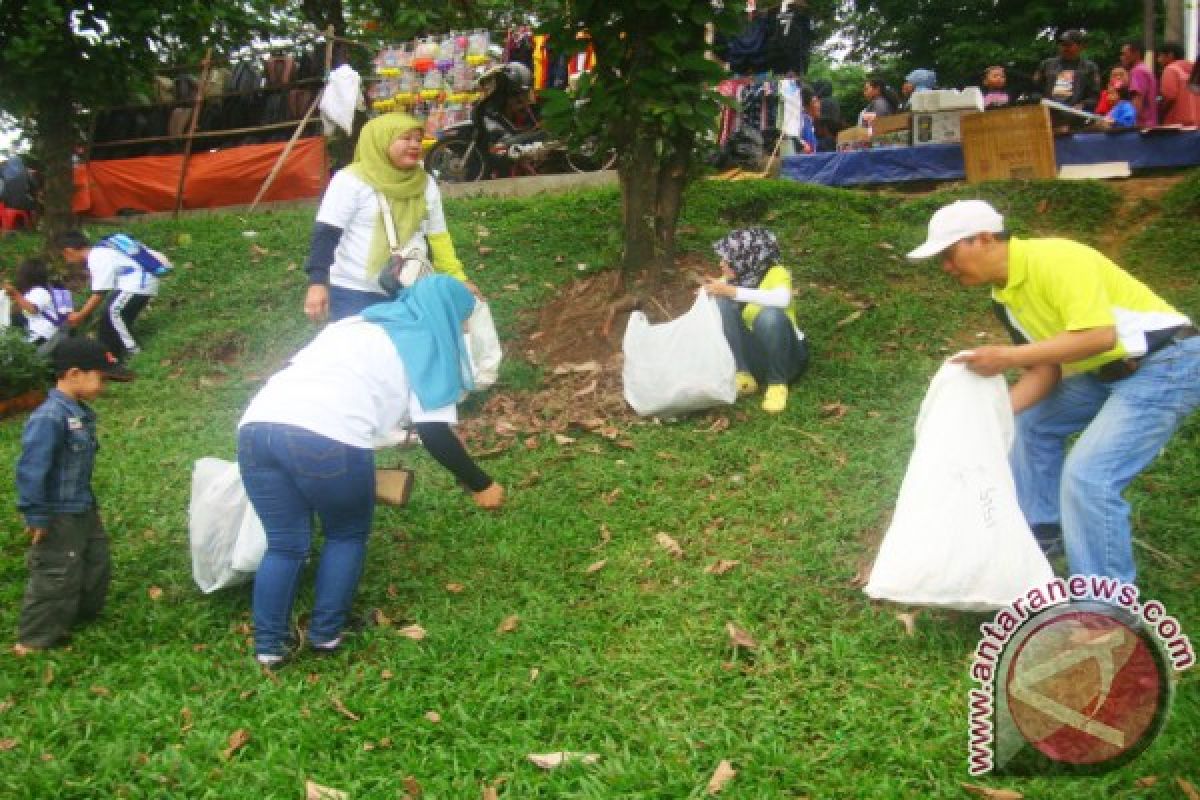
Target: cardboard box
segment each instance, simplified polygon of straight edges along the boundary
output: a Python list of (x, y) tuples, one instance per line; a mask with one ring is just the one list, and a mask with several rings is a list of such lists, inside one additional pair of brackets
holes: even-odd
[(911, 114), (907, 112), (892, 114), (875, 118), (872, 124), (872, 136), (875, 137), (893, 133), (897, 131), (903, 131), (908, 132), (911, 128)]
[(869, 138), (869, 134), (865, 128), (855, 126), (845, 129), (838, 133), (836, 140), (837, 147), (839, 150), (863, 145)]
[(978, 112), (962, 109), (957, 110), (930, 112), (918, 112), (912, 114), (912, 141), (913, 145), (952, 143), (960, 141), (961, 137), (960, 121), (964, 115)]
[(1010, 180), (1053, 179), (1057, 174), (1050, 115), (1045, 106), (1030, 105), (1000, 109), (967, 115), (961, 121), (962, 142), (966, 179), (970, 184), (988, 180)]

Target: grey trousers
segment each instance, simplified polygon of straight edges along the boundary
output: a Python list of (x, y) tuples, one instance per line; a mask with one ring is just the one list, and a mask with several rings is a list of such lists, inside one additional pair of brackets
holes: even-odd
[(83, 512), (55, 514), (51, 519), (47, 534), (37, 544), (31, 545), (27, 558), (29, 574), (18, 625), (18, 641), (26, 646), (49, 647), (65, 642), (74, 624), (96, 618), (104, 608), (111, 574), (111, 564), (108, 538), (96, 509)]

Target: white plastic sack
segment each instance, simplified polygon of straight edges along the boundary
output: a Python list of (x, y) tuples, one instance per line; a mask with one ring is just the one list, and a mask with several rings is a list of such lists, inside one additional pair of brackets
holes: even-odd
[(965, 610), (993, 610), (1006, 606), (1032, 586), (1053, 580), (1052, 570), (1034, 538), (1019, 507), (1008, 457), (1014, 434), (1014, 422), (1005, 380), (999, 376), (984, 378), (969, 371), (964, 365), (946, 362), (936, 374), (925, 397), (916, 422), (916, 442), (900, 491), (891, 525), (882, 542), (865, 591), (870, 597), (907, 604), (940, 606)]
[(723, 332), (720, 312), (715, 301), (704, 292), (699, 292), (691, 310), (676, 319), (652, 326), (640, 310), (631, 314), (623, 342), (624, 361), (623, 376), (624, 395), (631, 407), (640, 415), (674, 415), (732, 403), (736, 401), (735, 365), (734, 358)]
[(266, 551), (267, 543), (265, 530), (253, 506), (247, 499), (231, 557), (231, 567), (238, 572), (255, 573)]
[(486, 302), (480, 301), (468, 319), (466, 337), (475, 390), (485, 390), (494, 385), (499, 375), (499, 370), (503, 354), (490, 308)]
[(257, 521), (244, 490), (236, 463), (214, 458), (201, 458), (195, 462), (192, 481), (192, 494), (189, 509), (189, 534), (194, 578), (199, 588), (206, 593), (250, 581), (257, 564), (249, 571), (240, 571), (234, 567), (233, 558), (245, 517), (252, 516)]

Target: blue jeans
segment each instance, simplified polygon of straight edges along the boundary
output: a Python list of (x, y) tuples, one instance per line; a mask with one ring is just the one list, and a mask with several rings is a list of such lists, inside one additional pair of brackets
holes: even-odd
[(335, 322), (348, 317), (357, 315), (366, 308), (375, 304), (388, 301), (388, 296), (381, 293), (361, 291), (330, 285), (329, 290), (329, 307), (330, 321)]
[(253, 603), (256, 654), (283, 655), (290, 641), (289, 626), (301, 570), (309, 551), (313, 534), (312, 513), (320, 517), (325, 539), (317, 569), (314, 605), (308, 635), (311, 644), (331, 643), (341, 633), (361, 575), (374, 508), (375, 477), (373, 451), (346, 445), (297, 427), (270, 423), (249, 423), (238, 431), (238, 461), (246, 492), (265, 529), (268, 547), (254, 580)]
[(729, 298), (720, 297), (715, 299), (721, 314), (724, 333), (734, 356), (737, 370), (751, 373), (759, 383), (774, 384), (789, 384), (805, 371), (809, 359), (807, 342), (798, 338), (794, 328), (784, 309), (763, 307), (755, 318), (752, 329), (747, 329), (742, 319), (742, 305)]
[[(1018, 415), (1011, 459), (1020, 505), (1029, 524), (1061, 523), (1070, 573), (1110, 576), (1132, 584), (1137, 573), (1133, 559), (1129, 505), (1121, 495), (1126, 487), (1159, 454), (1180, 424), (1200, 402), (1200, 336), (1169, 345), (1144, 359), (1133, 376), (1109, 384), (1087, 374), (1066, 378), (1042, 401)], [(1066, 438), (1082, 430), (1079, 438), (1067, 455)]]

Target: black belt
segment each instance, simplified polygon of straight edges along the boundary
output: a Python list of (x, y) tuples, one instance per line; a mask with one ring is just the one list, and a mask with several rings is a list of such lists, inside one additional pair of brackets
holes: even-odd
[(1117, 359), (1093, 370), (1089, 373), (1104, 382), (1115, 382), (1129, 377), (1135, 373), (1140, 365), (1141, 361), (1170, 344), (1183, 341), (1197, 335), (1200, 331), (1193, 325), (1189, 324), (1146, 333), (1148, 349), (1144, 355), (1136, 358)]

